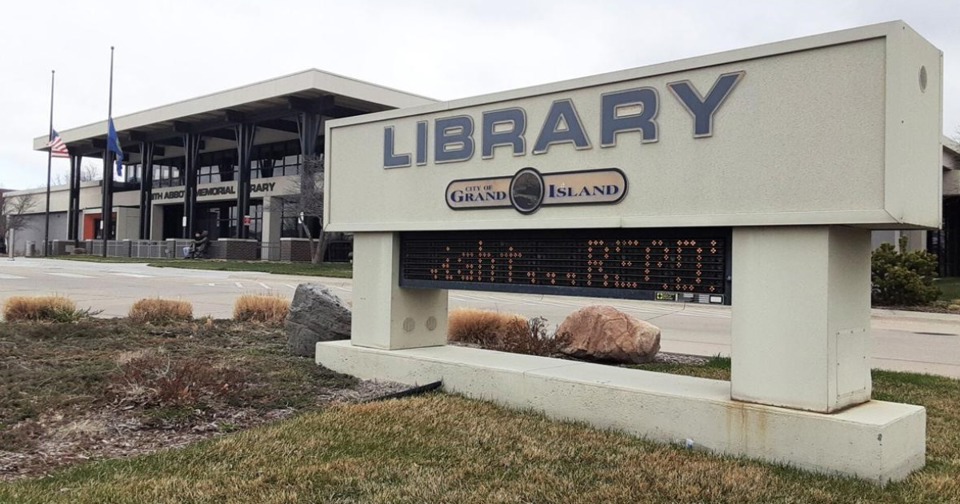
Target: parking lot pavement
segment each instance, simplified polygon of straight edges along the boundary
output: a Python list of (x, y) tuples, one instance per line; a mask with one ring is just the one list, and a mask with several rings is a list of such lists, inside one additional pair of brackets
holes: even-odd
[(298, 284), (305, 282), (322, 282), (348, 301), (353, 281), (346, 279), (278, 275), (256, 272), (231, 272), (149, 267), (145, 264), (117, 263), (99, 263), (46, 259), (18, 258), (14, 261), (0, 259), (0, 303), (11, 296), (25, 295), (60, 294), (73, 299), (79, 307), (103, 310), (101, 316), (114, 317), (126, 316), (133, 303), (138, 299), (155, 297), (186, 300), (193, 303), (195, 316), (231, 317), (234, 303), (237, 297), (243, 294), (272, 294), (291, 299)]
[[(14, 261), (0, 258), (0, 302), (14, 295), (61, 294), (74, 300), (80, 308), (103, 310), (101, 317), (125, 317), (132, 303), (141, 298), (156, 297), (188, 300), (193, 304), (195, 317), (231, 318), (235, 299), (242, 294), (272, 294), (291, 299), (298, 284), (308, 282), (323, 283), (349, 304), (352, 299), (353, 282), (349, 279), (279, 275), (256, 272), (232, 272), (149, 267), (144, 264), (118, 263), (99, 263), (33, 258), (18, 258)], [(603, 299), (469, 291), (450, 291), (450, 308), (469, 307), (521, 314), (528, 317), (545, 316), (549, 327), (555, 327), (571, 312), (591, 304), (607, 304), (659, 326), (662, 331), (661, 347), (663, 351), (701, 355), (730, 355), (731, 307), (690, 305), (614, 299)], [(931, 373), (960, 378), (960, 316), (874, 310), (871, 322), (873, 341), (873, 366), (884, 369)]]

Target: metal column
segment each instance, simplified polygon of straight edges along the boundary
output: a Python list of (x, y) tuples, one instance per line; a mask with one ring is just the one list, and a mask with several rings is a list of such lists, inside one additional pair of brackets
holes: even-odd
[(322, 122), (322, 117), (320, 113), (304, 112), (300, 112), (297, 116), (297, 122), (302, 156), (317, 155), (317, 140)]
[(113, 223), (112, 209), (113, 203), (113, 177), (114, 155), (108, 148), (103, 150), (103, 177), (101, 181), (102, 185), (101, 224), (102, 229), (101, 236), (102, 246), (103, 244), (102, 256), (106, 258), (108, 251), (108, 243)]
[(150, 236), (152, 221), (152, 191), (154, 142), (140, 142), (141, 164), (140, 212), (139, 233), (140, 240), (150, 240)]
[(248, 214), (250, 205), (251, 179), (251, 161), (252, 148), (256, 132), (256, 125), (243, 123), (235, 126), (235, 130), (238, 153), (238, 166), (239, 172), (237, 202), (237, 216), (238, 220), (236, 238), (249, 238), (249, 229), (244, 223), (244, 216)]
[(80, 225), (79, 224), (80, 214), (79, 207), (82, 156), (71, 151), (70, 156), (69, 194), (68, 213), (68, 240), (74, 241), (74, 246), (78, 246)]
[(193, 133), (187, 133), (183, 135), (184, 157), (184, 180), (185, 184), (184, 207), (184, 213), (185, 225), (183, 229), (183, 239), (189, 239), (193, 238), (195, 226), (194, 222), (197, 202), (198, 162), (201, 138), (200, 135)]

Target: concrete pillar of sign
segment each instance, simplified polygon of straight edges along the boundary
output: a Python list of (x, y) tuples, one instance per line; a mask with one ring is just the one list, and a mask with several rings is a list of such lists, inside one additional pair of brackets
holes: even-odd
[(737, 400), (818, 412), (832, 412), (870, 400), (871, 392), (869, 323), (870, 319), (870, 231), (862, 229), (832, 226), (803, 227), (734, 228), (732, 248), (734, 285), (732, 317), (732, 362), (731, 397)]
[(353, 295), (353, 308), (351, 342), (356, 346), (392, 350), (446, 345), (448, 296), (446, 290), (430, 289), (409, 289), (399, 287), (400, 263), (399, 233), (358, 233), (354, 234)]

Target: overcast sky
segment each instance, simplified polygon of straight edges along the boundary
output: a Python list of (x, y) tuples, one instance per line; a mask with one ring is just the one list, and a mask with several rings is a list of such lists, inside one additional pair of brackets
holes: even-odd
[[(638, 0), (347, 0), (113, 1), (51, 1), (39, 3), (14, 0), (4, 4), (0, 52), (0, 187), (21, 189), (46, 185), (46, 153), (32, 151), (32, 138), (46, 134), (49, 117), (50, 70), (57, 70), (54, 128), (63, 130), (107, 119), (109, 47), (115, 45), (114, 117), (310, 68), (316, 68), (435, 98), (452, 99), (640, 66), (897, 19), (904, 20), (944, 53), (944, 134), (954, 138), (960, 130), (960, 3), (950, 0), (751, 1), (674, 0), (669, 2)], [(67, 159), (54, 159), (54, 176), (69, 170)]]

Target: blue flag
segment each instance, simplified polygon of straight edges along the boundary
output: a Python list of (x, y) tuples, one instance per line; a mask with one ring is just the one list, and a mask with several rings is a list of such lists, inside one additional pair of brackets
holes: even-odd
[(116, 157), (116, 167), (117, 175), (122, 177), (123, 159), (123, 154), (119, 140), (112, 118), (108, 118), (108, 132), (107, 145), (108, 151), (113, 152)]

